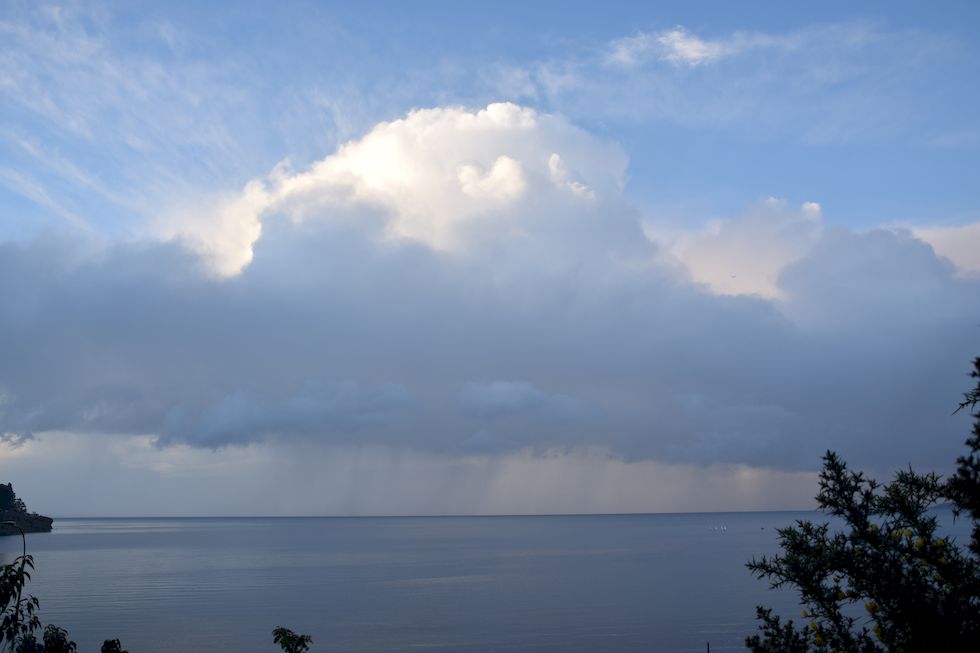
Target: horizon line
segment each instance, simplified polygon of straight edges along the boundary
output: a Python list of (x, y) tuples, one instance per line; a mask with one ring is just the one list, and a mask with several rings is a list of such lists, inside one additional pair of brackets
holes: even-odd
[(796, 512), (821, 512), (818, 508), (790, 508), (766, 510), (686, 511), (641, 512), (571, 512), (533, 513), (496, 513), (478, 514), (468, 513), (428, 514), (344, 514), (322, 515), (173, 515), (169, 514), (149, 515), (87, 515), (57, 516), (52, 519), (237, 519), (350, 519), (427, 518), (482, 518), (519, 517), (577, 517), (687, 515), (783, 513)]

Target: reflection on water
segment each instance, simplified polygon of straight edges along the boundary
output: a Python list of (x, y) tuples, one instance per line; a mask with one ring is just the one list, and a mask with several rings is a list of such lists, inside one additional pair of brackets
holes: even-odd
[[(799, 612), (794, 594), (769, 592), (765, 583), (753, 580), (743, 566), (750, 556), (775, 552), (775, 529), (815, 513), (743, 513), (680, 515), (420, 518), (61, 519), (51, 534), (28, 535), (28, 546), (38, 566), (30, 590), (40, 598), (42, 620), (67, 627), (83, 652), (97, 649), (103, 638), (118, 636), (133, 653), (220, 651), (274, 651), (270, 633), (277, 624), (314, 635), (314, 651), (380, 651), (418, 649), (453, 651), (702, 651), (709, 640), (713, 651), (742, 649), (744, 637), (754, 631), (754, 606), (761, 602), (793, 615)], [(19, 553), (19, 537), (0, 539), (0, 560), (8, 562)]]

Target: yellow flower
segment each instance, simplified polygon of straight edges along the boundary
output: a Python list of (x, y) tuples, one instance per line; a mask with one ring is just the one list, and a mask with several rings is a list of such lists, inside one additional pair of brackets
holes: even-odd
[(817, 631), (819, 627), (817, 622), (816, 621), (812, 621), (810, 625), (810, 626), (813, 631)]
[(935, 546), (941, 546), (945, 544), (945, 540), (942, 538), (936, 538), (934, 541)]
[(837, 594), (836, 596), (837, 600), (842, 600), (846, 598), (848, 596), (842, 591), (838, 590)]
[(821, 646), (825, 643), (824, 640), (820, 634), (819, 633), (814, 636), (814, 642), (817, 646)]
[(924, 547), (925, 545), (925, 541), (922, 537), (915, 539), (914, 546), (916, 549), (920, 549)]
[(872, 532), (876, 532), (879, 530), (879, 526), (876, 524), (871, 524), (870, 528)]
[(941, 556), (939, 559), (939, 563), (943, 565), (949, 564), (948, 563), (949, 561), (948, 560), (945, 556)]
[(869, 600), (865, 605), (866, 610), (870, 613), (874, 613), (877, 609), (877, 606), (875, 602), (871, 600)]
[(801, 611), (801, 616), (805, 618), (809, 616), (809, 614), (807, 610), (805, 609)]
[(875, 624), (872, 629), (873, 633), (880, 638), (881, 638), (881, 630), (879, 625)]

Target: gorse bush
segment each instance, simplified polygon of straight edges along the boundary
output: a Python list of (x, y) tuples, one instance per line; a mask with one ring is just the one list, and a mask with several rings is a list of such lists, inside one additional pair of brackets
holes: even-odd
[[(817, 501), (820, 509), (844, 522), (844, 530), (832, 532), (828, 524), (798, 521), (795, 526), (779, 529), (780, 554), (751, 560), (747, 566), (757, 577), (769, 579), (772, 587), (795, 587), (800, 594), (803, 622), (798, 626), (791, 620), (784, 623), (769, 610), (759, 606), (760, 633), (746, 639), (747, 647), (756, 653), (771, 652), (803, 653), (814, 651), (838, 651), (867, 653), (976, 650), (980, 637), (980, 414), (975, 410), (980, 400), (980, 380), (956, 409), (969, 409), (974, 417), (973, 433), (966, 443), (970, 453), (959, 458), (956, 475), (945, 481), (934, 473), (899, 472), (891, 483), (883, 485), (849, 468), (833, 451), (824, 456)], [(929, 509), (942, 502), (951, 502), (955, 516), (972, 519), (972, 535), (968, 548), (938, 534), (937, 517)], [(980, 379), (980, 362), (977, 357), (971, 377)]]

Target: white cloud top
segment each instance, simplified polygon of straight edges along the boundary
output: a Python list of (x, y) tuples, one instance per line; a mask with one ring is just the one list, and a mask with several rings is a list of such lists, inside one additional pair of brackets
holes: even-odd
[(706, 284), (716, 293), (728, 295), (754, 294), (769, 298), (783, 298), (784, 294), (779, 285), (779, 275), (786, 266), (802, 258), (820, 238), (823, 229), (820, 205), (814, 202), (806, 202), (793, 211), (784, 200), (768, 198), (737, 219), (711, 222), (701, 231), (659, 236), (655, 227), (649, 225), (648, 233), (656, 242), (659, 238), (686, 267), (695, 281)]
[(559, 118), (503, 102), (474, 112), (455, 107), (412, 111), (404, 118), (378, 125), (364, 137), (344, 144), (338, 151), (298, 173), (283, 164), (265, 178), (250, 182), (239, 197), (223, 202), (207, 213), (173, 212), (158, 227), (158, 234), (187, 240), (196, 249), (209, 257), (217, 273), (226, 276), (239, 273), (252, 259), (252, 247), (260, 235), (263, 220), (281, 214), (297, 222), (313, 218), (326, 219), (353, 209), (383, 212), (383, 237), (413, 239), (444, 251), (467, 246), (467, 229), (483, 220), (494, 224), (492, 231), (525, 230), (531, 226), (519, 216), (549, 205), (549, 212), (593, 198), (599, 193), (616, 196), (622, 188), (626, 157), (618, 147), (605, 144)]
[(951, 226), (923, 227), (913, 228), (913, 232), (920, 238), (932, 245), (938, 254), (947, 258), (954, 263), (962, 275), (980, 276), (980, 221), (961, 225)]

